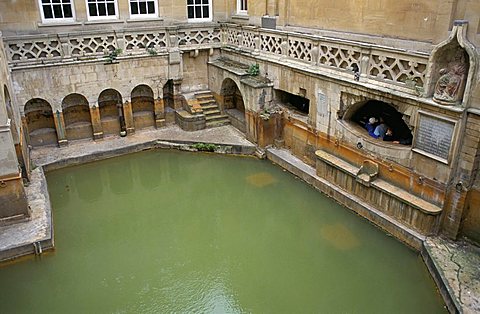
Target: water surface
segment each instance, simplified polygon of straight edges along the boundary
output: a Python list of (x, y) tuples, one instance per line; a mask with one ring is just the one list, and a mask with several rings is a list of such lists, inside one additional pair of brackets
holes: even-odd
[(445, 311), (431, 279), (418, 255), (364, 220), (321, 194), (308, 185), (266, 161), (237, 157), (167, 151), (149, 151), (56, 171), (47, 174), (55, 225), (55, 252), (0, 268), (0, 313), (242, 313), (436, 313)]

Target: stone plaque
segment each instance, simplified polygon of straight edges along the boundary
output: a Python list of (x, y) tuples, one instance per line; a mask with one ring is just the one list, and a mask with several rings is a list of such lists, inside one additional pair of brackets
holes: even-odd
[(432, 116), (423, 114), (419, 114), (419, 120), (416, 132), (415, 146), (416, 150), (436, 156), (448, 162), (448, 157), (450, 151), (455, 124), (453, 121), (446, 120)]
[(317, 116), (319, 117), (323, 117), (327, 116), (328, 111), (326, 95), (322, 92), (320, 90), (317, 94)]

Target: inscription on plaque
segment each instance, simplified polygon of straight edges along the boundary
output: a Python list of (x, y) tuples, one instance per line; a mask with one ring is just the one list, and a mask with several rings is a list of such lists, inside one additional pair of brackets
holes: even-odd
[(319, 91), (317, 94), (317, 113), (318, 117), (323, 117), (327, 116), (327, 112), (328, 110), (327, 105), (327, 101), (326, 96), (323, 92)]
[(422, 114), (420, 114), (418, 126), (416, 134), (415, 148), (424, 152), (434, 155), (443, 159), (448, 160), (455, 124), (453, 122)]

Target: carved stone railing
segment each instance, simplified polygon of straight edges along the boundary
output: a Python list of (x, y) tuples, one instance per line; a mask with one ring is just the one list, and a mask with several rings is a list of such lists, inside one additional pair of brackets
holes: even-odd
[(277, 57), (279, 61), (296, 62), (307, 65), (311, 69), (326, 73), (336, 73), (353, 80), (358, 79), (364, 82), (391, 88), (414, 94), (419, 92), (423, 87), (427, 69), (428, 55), (422, 53), (410, 52), (398, 49), (382, 47), (371, 44), (304, 34), (258, 28), (250, 26), (242, 26), (234, 24), (223, 24), (224, 45), (258, 55), (263, 55), (272, 61)]
[(220, 27), (206, 26), (181, 26), (179, 27), (169, 27), (145, 29), (131, 29), (119, 31), (98, 31), (58, 34), (22, 36), (9, 37), (4, 39), (5, 46), (7, 53), (9, 64), (13, 67), (21, 65), (46, 64), (60, 62), (100, 59), (117, 49), (122, 49), (122, 56), (134, 56), (154, 54), (165, 52), (170, 49), (188, 50), (217, 47), (222, 46), (222, 36)]

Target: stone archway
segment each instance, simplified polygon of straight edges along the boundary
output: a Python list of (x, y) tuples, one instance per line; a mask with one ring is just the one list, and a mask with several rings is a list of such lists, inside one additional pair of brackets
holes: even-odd
[(364, 130), (366, 136), (370, 136), (365, 128), (370, 118), (375, 118), (376, 122), (373, 124), (375, 125), (379, 124), (382, 119), (386, 126), (392, 129), (394, 140), (406, 145), (411, 145), (412, 139), (413, 137), (410, 128), (404, 120), (404, 115), (393, 106), (385, 102), (377, 100), (367, 100), (354, 105), (344, 114), (344, 120), (348, 121), (354, 124), (360, 125)]
[(119, 134), (121, 130), (122, 126), (121, 119), (123, 119), (122, 100), (122, 96), (117, 90), (113, 89), (106, 89), (100, 93), (98, 100), (101, 122), (104, 135), (113, 134)]
[(62, 102), (62, 110), (65, 124), (66, 134), (68, 140), (72, 140), (89, 138), (93, 138), (93, 132), (90, 111), (89, 105), (87, 99), (82, 95), (74, 93), (75, 94), (70, 94), (65, 97)]
[(241, 131), (245, 133), (246, 131), (246, 127), (245, 106), (244, 102), (243, 97), (236, 83), (231, 78), (226, 78), (222, 83), (220, 92), (221, 98), (223, 103), (221, 105), (226, 114), (229, 116), (231, 124)]
[(51, 105), (46, 101), (40, 98), (36, 98), (28, 101), (24, 107), (24, 111), (26, 119), (29, 137), (29, 144), (35, 147), (37, 146), (57, 144), (57, 135), (54, 117)]
[(153, 91), (149, 86), (145, 85), (138, 85), (132, 90), (131, 95), (131, 100), (133, 117), (135, 129), (140, 129), (155, 126), (154, 103), (154, 95)]

